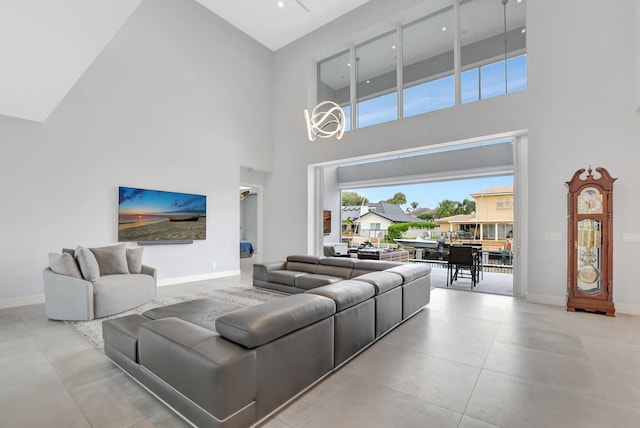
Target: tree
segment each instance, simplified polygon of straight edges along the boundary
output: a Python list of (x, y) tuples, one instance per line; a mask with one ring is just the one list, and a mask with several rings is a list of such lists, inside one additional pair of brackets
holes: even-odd
[(346, 226), (345, 234), (353, 234), (357, 231), (354, 228), (355, 223), (351, 217), (347, 217), (343, 222)]
[(476, 204), (474, 200), (464, 199), (463, 202), (449, 200), (445, 200), (441, 201), (434, 211), (434, 218), (440, 218), (463, 214), (466, 215), (473, 213), (476, 208)]
[(368, 204), (369, 200), (367, 198), (360, 195), (355, 192), (345, 191), (341, 195), (342, 201), (342, 206), (359, 206)]
[(432, 213), (425, 213), (417, 216), (419, 218), (426, 221), (433, 221), (434, 219), (434, 214)]
[(448, 217), (456, 214), (456, 209), (460, 203), (452, 200), (445, 199), (441, 201), (435, 209), (433, 213), (435, 218), (439, 218)]
[(388, 203), (392, 204), (401, 205), (406, 204), (407, 200), (405, 194), (401, 192), (396, 192), (393, 197), (387, 200), (379, 201), (382, 203)]
[(458, 206), (456, 214), (470, 214), (476, 210), (476, 205), (475, 201), (467, 199), (464, 199)]
[(411, 202), (410, 205), (412, 211), (414, 211), (418, 208), (419, 204), (418, 202)]

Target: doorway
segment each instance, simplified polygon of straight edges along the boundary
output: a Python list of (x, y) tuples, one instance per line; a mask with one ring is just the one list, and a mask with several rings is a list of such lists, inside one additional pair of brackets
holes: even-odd
[(240, 254), (240, 265), (241, 269), (249, 267), (253, 264), (262, 260), (262, 208), (263, 198), (261, 185), (249, 183), (243, 183), (239, 186), (240, 204), (239, 232)]
[(474, 260), (479, 274), (474, 282), (473, 291), (513, 296), (512, 254), (511, 248), (517, 238), (513, 234), (513, 175), (506, 175), (455, 180), (409, 183), (400, 185), (347, 188), (341, 188), (342, 226), (341, 241), (348, 243), (354, 256), (359, 243), (366, 242), (383, 257), (393, 257), (427, 265), (432, 268), (431, 283), (433, 287), (470, 290), (472, 283), (469, 276), (461, 276), (454, 281), (449, 280), (447, 273), (450, 248), (471, 245), (474, 249)]
[[(513, 236), (521, 238), (513, 241), (512, 248), (513, 296), (526, 296), (527, 262), (527, 228), (527, 213), (522, 207), (527, 198), (527, 177), (526, 160), (528, 143), (525, 130), (516, 132), (440, 144), (396, 152), (392, 152), (334, 161), (321, 164), (309, 165), (309, 188), (314, 190), (309, 195), (309, 205), (315, 208), (311, 212), (308, 234), (310, 253), (321, 253), (323, 238), (321, 224), (322, 212), (325, 206), (340, 206), (340, 188), (348, 187), (355, 188), (421, 182), (433, 182), (465, 178), (504, 175), (513, 175), (514, 198), (513, 203)], [(341, 169), (345, 166), (354, 167)]]

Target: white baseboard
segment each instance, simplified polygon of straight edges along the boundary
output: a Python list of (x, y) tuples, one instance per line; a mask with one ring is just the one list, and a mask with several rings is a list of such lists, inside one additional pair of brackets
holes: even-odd
[[(528, 302), (552, 305), (561, 306), (566, 306), (566, 297), (551, 296), (545, 295), (534, 295), (528, 294), (526, 298)], [(640, 315), (640, 305), (629, 304), (619, 303), (614, 302), (616, 313), (621, 313), (632, 315)]]
[(157, 286), (164, 286), (185, 283), (205, 280), (214, 279), (233, 276), (239, 276), (242, 272), (239, 270), (216, 272), (204, 274), (170, 278), (158, 279)]
[(625, 304), (621, 303), (616, 303), (614, 302), (616, 313), (622, 313), (632, 315), (640, 315), (640, 305)]
[[(220, 278), (232, 276), (237, 276), (241, 274), (241, 270), (235, 270), (231, 271), (227, 271), (196, 275), (180, 277), (160, 279), (157, 282), (157, 286), (163, 286), (197, 281)], [(44, 294), (27, 296), (0, 300), (0, 309), (4, 309), (17, 307), (45, 303)]]
[(44, 293), (39, 295), (27, 296), (0, 300), (0, 309), (4, 309), (17, 307), (44, 303)]
[(563, 297), (545, 295), (527, 294), (526, 299), (528, 302), (535, 303), (551, 305), (562, 306), (566, 306), (566, 297), (562, 296)]

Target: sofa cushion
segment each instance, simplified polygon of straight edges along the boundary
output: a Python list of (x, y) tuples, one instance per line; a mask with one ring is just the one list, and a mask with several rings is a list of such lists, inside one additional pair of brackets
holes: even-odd
[(133, 314), (106, 321), (102, 324), (104, 342), (108, 344), (126, 356), (133, 361), (139, 363), (138, 354), (138, 330), (141, 325), (149, 321), (149, 319), (139, 314)]
[(172, 317), (181, 319), (211, 330), (215, 332), (215, 320), (220, 316), (244, 308), (240, 306), (210, 298), (203, 298), (194, 300), (178, 303), (149, 310), (143, 313), (144, 316), (151, 319), (156, 319)]
[(75, 257), (75, 251), (74, 249), (64, 248), (62, 249), (62, 253), (67, 253), (71, 255), (73, 257)]
[(337, 257), (325, 257), (321, 258), (319, 263), (322, 265), (331, 266), (343, 267), (352, 269), (354, 265), (354, 259), (349, 258)]
[(271, 282), (290, 286), (295, 287), (296, 281), (297, 278), (305, 275), (309, 275), (311, 273), (298, 271), (288, 270), (276, 270), (267, 273), (267, 281)]
[(337, 283), (324, 286), (307, 291), (307, 294), (314, 294), (326, 297), (332, 299), (336, 304), (336, 312), (340, 312), (346, 309), (356, 305), (374, 296), (375, 290), (373, 285), (356, 280), (344, 280)]
[(136, 247), (134, 248), (126, 248), (126, 259), (128, 267), (128, 272), (132, 274), (137, 274), (141, 273), (142, 269), (142, 256), (144, 247)]
[(428, 276), (432, 268), (424, 264), (403, 264), (387, 270), (387, 272), (395, 273), (401, 275), (404, 279), (404, 284), (415, 280), (421, 277)]
[(65, 253), (60, 254), (54, 253), (49, 253), (48, 260), (49, 258), (49, 264), (52, 271), (59, 274), (69, 276), (75, 278), (82, 279), (82, 274), (79, 267), (77, 263), (71, 254)]
[(177, 391), (163, 396), (164, 388), (159, 390), (159, 396), (174, 408), (181, 409), (172, 401), (176, 395), (181, 395), (191, 401), (219, 421), (229, 418), (226, 422), (214, 423), (212, 418), (206, 422), (202, 419), (197, 420), (197, 426), (230, 427), (249, 426), (245, 418), (236, 419), (232, 416), (246, 407), (253, 414), (253, 402), (256, 396), (256, 356), (254, 352), (223, 339), (215, 332), (177, 318), (168, 318), (149, 321), (139, 328), (139, 356), (143, 381), (147, 371), (152, 373)]
[(307, 290), (313, 289), (318, 287), (344, 280), (342, 278), (329, 275), (315, 274), (310, 274), (302, 276), (296, 278), (295, 285), (297, 288), (301, 288)]
[(304, 255), (292, 255), (287, 257), (287, 262), (297, 262), (311, 264), (318, 264), (320, 261), (321, 257), (316, 256)]
[(216, 322), (216, 329), (220, 335), (233, 342), (250, 349), (260, 346), (329, 317), (335, 314), (335, 305), (334, 301), (321, 296), (304, 293), (290, 296), (280, 299), (270, 301), (263, 304), (239, 310), (219, 317)]
[(80, 246), (78, 246), (75, 251), (75, 258), (78, 264), (84, 279), (89, 281), (94, 282), (98, 280), (100, 276), (100, 271), (98, 263), (93, 253), (87, 248)]
[(127, 274), (129, 273), (129, 269), (126, 256), (126, 248), (125, 244), (119, 244), (115, 245), (95, 248), (90, 248), (96, 259), (99, 267), (100, 275)]
[(350, 278), (352, 274), (352, 269), (347, 267), (343, 267), (326, 265), (320, 265), (316, 266), (316, 270), (315, 273), (320, 274), (334, 276), (346, 279)]
[(358, 276), (356, 280), (366, 282), (374, 286), (376, 291), (375, 295), (380, 295), (403, 284), (403, 278), (401, 275), (387, 271), (377, 271)]
[(361, 260), (357, 259), (359, 260), (354, 260), (354, 266), (352, 276), (352, 278), (374, 271), (380, 271), (388, 269), (402, 265), (402, 263), (398, 262), (385, 261), (375, 260)]
[(120, 275), (112, 275), (102, 276), (93, 284), (94, 292), (94, 307), (95, 317), (98, 318), (121, 312), (142, 305), (155, 297), (156, 289), (155, 279), (152, 276), (143, 274), (122, 274)]
[(316, 273), (319, 266), (319, 264), (312, 263), (308, 263), (293, 261), (288, 261), (286, 264), (286, 270), (298, 271), (303, 272), (312, 273)]

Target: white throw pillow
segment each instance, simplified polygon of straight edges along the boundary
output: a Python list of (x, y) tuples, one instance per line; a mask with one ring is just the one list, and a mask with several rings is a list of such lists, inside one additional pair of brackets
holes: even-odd
[(67, 253), (58, 254), (56, 253), (49, 253), (48, 259), (51, 270), (56, 273), (80, 279), (84, 278), (83, 277), (79, 267), (72, 255)]
[(129, 273), (134, 274), (140, 274), (142, 271), (142, 256), (144, 247), (136, 247), (132, 248), (126, 248), (126, 257), (128, 268)]
[(98, 280), (100, 276), (100, 269), (97, 261), (92, 251), (85, 247), (78, 246), (75, 251), (75, 258), (80, 268), (82, 275), (84, 279), (89, 281), (94, 282)]
[(125, 244), (119, 244), (115, 245), (95, 248), (90, 248), (90, 249), (98, 263), (100, 275), (128, 274), (129, 272), (126, 255), (126, 248)]

